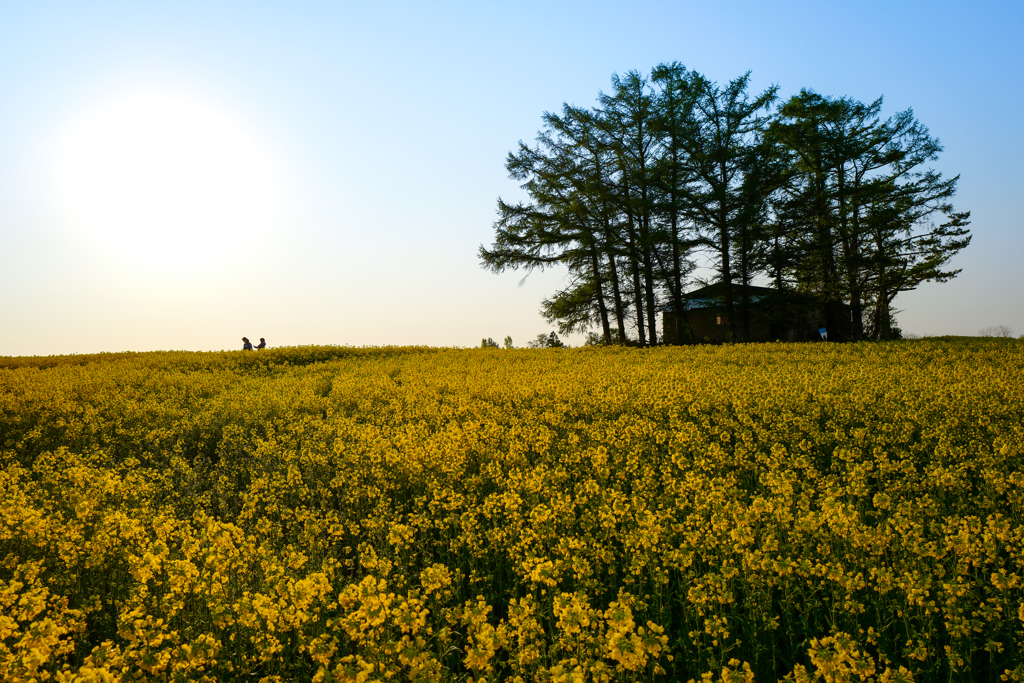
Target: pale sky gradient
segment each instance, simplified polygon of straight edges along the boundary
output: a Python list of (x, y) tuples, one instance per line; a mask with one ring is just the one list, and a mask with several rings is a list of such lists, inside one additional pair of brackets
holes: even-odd
[[(533, 140), (544, 110), (558, 110), (564, 102), (591, 107), (613, 72), (648, 71), (659, 62), (678, 61), (720, 82), (750, 70), (757, 90), (778, 82), (784, 98), (804, 88), (869, 101), (884, 94), (886, 114), (910, 107), (945, 147), (936, 169), (962, 178), (955, 206), (972, 212), (974, 242), (953, 264), (964, 272), (949, 284), (929, 284), (897, 299), (900, 327), (917, 334), (972, 334), (989, 325), (1007, 325), (1024, 335), (1024, 170), (1024, 88), (1024, 2), (1002, 2), (522, 2), (509, 3), (179, 2), (0, 2), (0, 355), (38, 355), (129, 350), (238, 348), (243, 335), (275, 345), (322, 344), (472, 346), (510, 334), (519, 346), (549, 328), (538, 313), (539, 302), (563, 283), (561, 273), (497, 276), (479, 268), (477, 246), (491, 241), (496, 199), (520, 196), (504, 169), (504, 158), (520, 139)], [(152, 91), (176, 94), (219, 113), (266, 158), (276, 185), (267, 230), (255, 226), (216, 255), (186, 263), (141, 260), (119, 250), (68, 214), (57, 181), (63, 134), (112, 101)], [(160, 224), (138, 226), (153, 250), (173, 252), (175, 236)]]

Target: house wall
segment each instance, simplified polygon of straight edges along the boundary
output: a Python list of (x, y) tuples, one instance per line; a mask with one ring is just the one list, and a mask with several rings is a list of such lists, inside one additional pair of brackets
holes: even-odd
[[(689, 310), (687, 316), (694, 342), (725, 342), (730, 340), (730, 327), (723, 311), (711, 308)], [(742, 322), (737, 323), (738, 341), (753, 341), (758, 342), (773, 341), (777, 338), (787, 341), (797, 340), (796, 330), (784, 330), (781, 335), (773, 336), (770, 323), (760, 311), (751, 310), (750, 339), (744, 339), (744, 330)], [(667, 343), (678, 343), (674, 336), (675, 326), (675, 313), (666, 311), (663, 315), (663, 329)], [(718, 324), (719, 316), (725, 324)]]
[[(685, 325), (688, 321), (693, 340), (698, 342), (707, 341), (725, 341), (728, 337), (728, 325), (718, 325), (717, 318), (722, 314), (713, 309), (696, 309), (688, 311), (681, 325), (683, 337), (682, 341), (688, 341), (685, 336)], [(676, 314), (667, 310), (663, 315), (663, 327), (667, 343), (677, 343), (680, 341), (674, 338)]]

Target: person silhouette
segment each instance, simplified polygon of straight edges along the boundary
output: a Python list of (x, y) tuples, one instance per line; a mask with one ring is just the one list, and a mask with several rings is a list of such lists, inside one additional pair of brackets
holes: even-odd
[(263, 349), (266, 347), (266, 343), (264, 338), (260, 338), (260, 342), (255, 348), (258, 350)]
[(242, 338), (243, 344), (243, 350), (253, 350), (253, 347), (251, 343), (246, 336)]

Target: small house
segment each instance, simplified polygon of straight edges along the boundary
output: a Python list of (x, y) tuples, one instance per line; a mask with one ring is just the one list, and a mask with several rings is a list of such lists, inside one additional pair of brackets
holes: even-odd
[(815, 331), (821, 326), (819, 308), (806, 296), (790, 292), (781, 292), (775, 289), (732, 283), (732, 313), (735, 317), (735, 328), (732, 324), (725, 285), (721, 283), (714, 283), (683, 295), (684, 308), (680, 312), (670, 305), (663, 310), (664, 343), (712, 342), (747, 341), (755, 342), (776, 341), (795, 341), (819, 337)]

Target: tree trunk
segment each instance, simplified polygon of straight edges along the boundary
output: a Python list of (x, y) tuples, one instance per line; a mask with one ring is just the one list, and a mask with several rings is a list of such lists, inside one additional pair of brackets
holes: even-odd
[(730, 231), (725, 219), (723, 217), (719, 226), (720, 236), (721, 277), (724, 286), (725, 308), (728, 317), (729, 333), (729, 341), (735, 341), (737, 335), (735, 309), (735, 304), (730, 257)]
[(628, 182), (624, 180), (624, 199), (623, 204), (626, 215), (626, 235), (627, 257), (630, 263), (633, 286), (633, 290), (638, 332), (638, 344), (644, 347), (647, 343), (645, 329), (643, 304), (644, 290), (641, 280), (640, 265), (641, 260), (638, 256), (638, 249), (635, 220), (631, 206), (631, 194)]
[(610, 253), (607, 256), (609, 265), (613, 294), (614, 311), (615, 315), (620, 344), (625, 344), (627, 340), (625, 328), (624, 310), (619, 279), (614, 254)]
[(596, 247), (592, 247), (590, 252), (591, 260), (591, 266), (593, 270), (596, 294), (604, 339), (606, 345), (611, 345), (611, 335), (608, 315), (603, 288), (598, 253)]
[(620, 344), (625, 344), (627, 340), (625, 328), (624, 311), (614, 245), (611, 226), (606, 218), (604, 224), (606, 253), (608, 262), (610, 280), (612, 285), (614, 310)]
[(750, 301), (747, 288), (750, 283), (749, 244), (748, 228), (744, 228), (741, 240), (740, 267), (741, 267), (741, 283), (744, 288), (742, 295), (743, 340), (749, 342), (751, 338), (751, 329)]
[(737, 337), (737, 330), (735, 310), (735, 303), (730, 259), (731, 239), (731, 232), (725, 196), (728, 191), (728, 172), (724, 161), (721, 161), (719, 166), (720, 170), (720, 180), (722, 184), (721, 193), (718, 200), (718, 226), (720, 238), (721, 273), (724, 286), (725, 298), (725, 307), (728, 317), (730, 341), (734, 342)]
[(644, 290), (642, 286), (639, 260), (637, 256), (635, 231), (632, 222), (631, 215), (627, 220), (627, 247), (633, 284), (638, 334), (638, 342), (641, 347), (647, 344), (644, 320), (643, 297)]
[(648, 328), (651, 346), (657, 345), (657, 335), (655, 295), (654, 289), (655, 283), (651, 253), (652, 249), (650, 230), (650, 210), (648, 192), (648, 183), (646, 157), (646, 151), (644, 145), (644, 129), (642, 121), (637, 136), (639, 168), (641, 211), (639, 218), (640, 234), (647, 313)]

